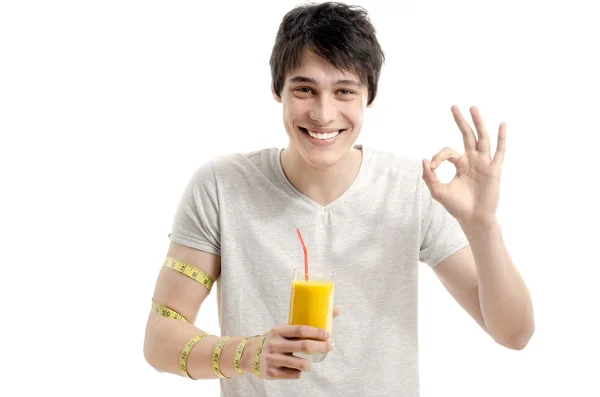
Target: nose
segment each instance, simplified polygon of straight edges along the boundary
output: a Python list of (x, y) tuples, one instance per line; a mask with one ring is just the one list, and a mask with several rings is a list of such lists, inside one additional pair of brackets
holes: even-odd
[(319, 125), (326, 125), (336, 120), (337, 114), (337, 110), (335, 100), (324, 96), (320, 97), (321, 98), (316, 98), (309, 112), (309, 118)]

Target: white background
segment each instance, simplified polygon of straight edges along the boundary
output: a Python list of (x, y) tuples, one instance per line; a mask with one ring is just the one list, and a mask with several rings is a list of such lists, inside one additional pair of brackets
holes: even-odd
[[(155, 372), (144, 360), (142, 350), (145, 324), (155, 281), (168, 245), (167, 236), (179, 196), (196, 167), (218, 154), (287, 145), (279, 104), (271, 98), (268, 60), (279, 21), (300, 0), (272, 2), (175, 2), (107, 1), (4, 1), (0, 3), (0, 215), (2, 268), (0, 290), (3, 308), (0, 395), (44, 395), (53, 389), (63, 395), (122, 395), (163, 396), (169, 393), (218, 396), (218, 381), (194, 381)], [(456, 103), (467, 116), (469, 106), (478, 106), (492, 135), (502, 121), (507, 123), (508, 142), (499, 213), (507, 245), (534, 298), (537, 331), (525, 351), (510, 351), (494, 343), (459, 307), (425, 266), (420, 283), (420, 316), (422, 396), (599, 396), (599, 283), (598, 228), (597, 167), (600, 97), (600, 63), (598, 56), (600, 29), (592, 1), (551, 2), (513, 1), (491, 2), (457, 0), (408, 2), (360, 1), (370, 13), (387, 57), (375, 106), (368, 110), (359, 143), (421, 158), (431, 156), (446, 145), (461, 149), (461, 135), (452, 118), (449, 107)], [(213, 293), (196, 323), (211, 332), (219, 332)]]

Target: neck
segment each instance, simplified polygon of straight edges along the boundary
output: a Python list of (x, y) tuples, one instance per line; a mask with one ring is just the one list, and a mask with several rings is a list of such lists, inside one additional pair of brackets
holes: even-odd
[(362, 161), (362, 149), (351, 148), (336, 164), (326, 168), (316, 168), (307, 163), (296, 150), (289, 147), (281, 152), (281, 162), (284, 173), (292, 185), (303, 194), (312, 200), (324, 206), (334, 201), (344, 193), (352, 184), (356, 178), (360, 169)]

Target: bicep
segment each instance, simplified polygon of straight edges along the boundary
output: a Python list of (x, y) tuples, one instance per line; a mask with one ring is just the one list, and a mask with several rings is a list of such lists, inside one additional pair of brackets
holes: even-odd
[[(157, 279), (154, 291), (153, 300), (180, 313), (189, 323), (194, 323), (198, 314), (200, 307), (210, 292), (205, 286), (196, 280), (180, 272), (166, 266), (162, 266)], [(220, 274), (220, 256), (176, 243), (171, 243), (167, 252), (167, 256), (191, 265), (208, 275), (212, 280), (216, 281)]]

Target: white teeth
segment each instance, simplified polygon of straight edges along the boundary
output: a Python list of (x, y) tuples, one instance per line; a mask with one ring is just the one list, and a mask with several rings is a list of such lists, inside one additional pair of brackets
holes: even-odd
[(333, 138), (339, 135), (340, 131), (337, 131), (329, 133), (317, 133), (310, 130), (307, 130), (309, 135), (314, 138), (317, 139), (324, 140)]

